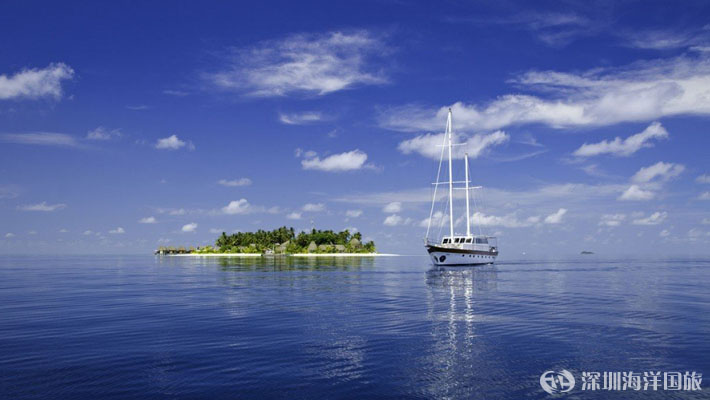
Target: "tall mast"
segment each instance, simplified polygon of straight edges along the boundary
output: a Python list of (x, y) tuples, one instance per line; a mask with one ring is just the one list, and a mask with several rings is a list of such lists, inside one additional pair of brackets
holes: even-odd
[(465, 153), (465, 181), (466, 203), (466, 228), (467, 236), (471, 236), (470, 227), (470, 222), (469, 199), (469, 172), (468, 159), (468, 155), (469, 154)]
[(450, 240), (453, 241), (454, 232), (453, 217), (453, 187), (452, 164), (452, 112), (450, 108), (449, 109), (447, 123), (448, 146), (448, 158), (449, 180), (449, 208), (450, 216), (449, 214), (450, 224)]

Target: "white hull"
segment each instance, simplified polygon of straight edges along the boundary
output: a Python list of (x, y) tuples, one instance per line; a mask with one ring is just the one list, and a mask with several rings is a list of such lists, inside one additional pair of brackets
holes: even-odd
[(433, 263), (438, 266), (473, 265), (482, 265), (494, 263), (497, 257), (497, 253), (493, 254), (475, 254), (483, 252), (476, 252), (446, 251), (437, 249), (435, 250), (430, 247), (428, 249), (430, 257)]

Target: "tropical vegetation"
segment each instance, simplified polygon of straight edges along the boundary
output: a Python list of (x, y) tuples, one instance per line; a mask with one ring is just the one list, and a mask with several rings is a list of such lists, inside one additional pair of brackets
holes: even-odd
[(358, 232), (352, 233), (347, 230), (337, 232), (330, 230), (319, 230), (303, 231), (296, 234), (295, 229), (284, 226), (271, 231), (261, 230), (254, 232), (239, 232), (229, 235), (224, 232), (216, 239), (214, 246), (201, 247), (189, 252), (200, 253), (266, 253), (285, 254), (308, 253), (374, 253), (376, 249), (373, 241), (362, 243), (362, 235)]

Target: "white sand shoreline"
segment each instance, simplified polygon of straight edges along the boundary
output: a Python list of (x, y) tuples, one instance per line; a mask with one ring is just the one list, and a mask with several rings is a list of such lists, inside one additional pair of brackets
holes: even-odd
[(164, 254), (159, 256), (182, 257), (263, 257), (261, 256), (268, 257), (393, 257), (400, 256), (396, 254), (378, 253), (301, 253), (282, 255), (263, 255), (259, 253), (206, 253), (202, 254), (194, 253), (190, 253), (186, 254)]

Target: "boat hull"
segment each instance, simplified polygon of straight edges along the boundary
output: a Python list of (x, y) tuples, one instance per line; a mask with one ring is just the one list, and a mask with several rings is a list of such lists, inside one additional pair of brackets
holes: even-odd
[(487, 251), (451, 248), (428, 245), (426, 247), (432, 261), (436, 266), (453, 266), (482, 265), (494, 263), (498, 255), (497, 251)]

